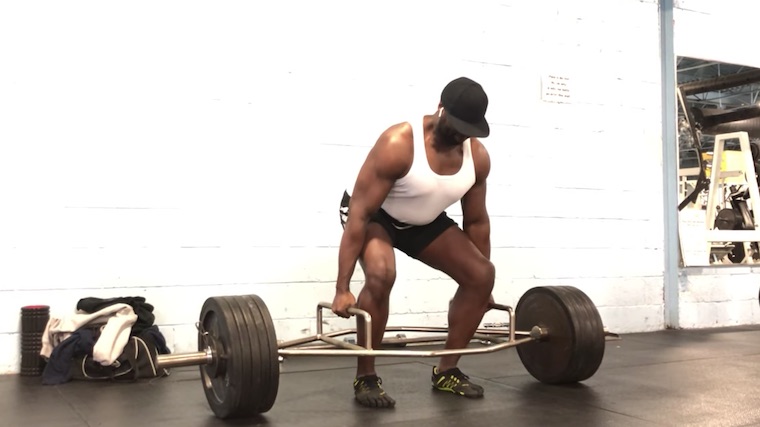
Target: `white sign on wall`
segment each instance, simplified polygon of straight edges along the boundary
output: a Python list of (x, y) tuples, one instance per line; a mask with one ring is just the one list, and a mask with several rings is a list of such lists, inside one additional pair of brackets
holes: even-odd
[(571, 91), (570, 78), (566, 76), (562, 76), (555, 74), (544, 74), (541, 79), (542, 100), (546, 102), (565, 103), (571, 103)]
[(689, 266), (701, 266), (710, 265), (710, 246), (707, 241), (706, 226), (706, 211), (700, 209), (688, 208), (679, 211), (679, 228), (680, 246), (684, 265)]

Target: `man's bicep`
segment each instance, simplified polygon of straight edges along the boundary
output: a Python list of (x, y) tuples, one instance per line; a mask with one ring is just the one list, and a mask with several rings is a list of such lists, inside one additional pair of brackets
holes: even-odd
[(488, 221), (488, 215), (486, 205), (486, 182), (490, 173), (491, 166), (490, 157), (484, 146), (479, 141), (473, 144), (473, 154), (476, 172), (476, 180), (474, 184), (461, 200), (463, 215), (464, 223), (474, 223)]
[(461, 201), (464, 223), (474, 223), (483, 222), (488, 220), (488, 214), (486, 204), (486, 182), (484, 181), (475, 184), (464, 196)]

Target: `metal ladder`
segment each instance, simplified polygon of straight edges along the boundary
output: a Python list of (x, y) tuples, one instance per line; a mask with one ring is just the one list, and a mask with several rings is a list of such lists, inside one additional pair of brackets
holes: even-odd
[[(709, 185), (706, 218), (707, 231), (706, 236), (708, 244), (740, 242), (744, 244), (745, 256), (742, 263), (747, 264), (754, 263), (749, 243), (760, 242), (760, 226), (757, 219), (757, 213), (760, 206), (760, 191), (758, 187), (749, 139), (747, 132), (735, 132), (716, 135), (711, 170), (711, 176)], [(740, 178), (736, 185), (746, 185), (749, 191), (748, 207), (754, 230), (722, 230), (715, 228), (715, 221), (717, 214), (717, 209), (725, 207), (726, 203), (725, 190), (728, 185), (725, 181), (729, 178)], [(739, 138), (742, 161), (740, 167), (734, 170), (721, 170), (725, 142)]]

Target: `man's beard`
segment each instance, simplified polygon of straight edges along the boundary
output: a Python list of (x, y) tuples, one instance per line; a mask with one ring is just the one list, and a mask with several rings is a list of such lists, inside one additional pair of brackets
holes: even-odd
[(434, 133), (436, 141), (442, 145), (447, 146), (455, 146), (460, 144), (457, 137), (460, 135), (451, 128), (444, 126), (439, 125), (435, 126)]

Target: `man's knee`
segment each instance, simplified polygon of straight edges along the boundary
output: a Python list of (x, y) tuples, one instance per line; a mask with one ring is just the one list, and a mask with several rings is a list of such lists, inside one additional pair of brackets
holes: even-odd
[(471, 270), (468, 275), (470, 278), (468, 285), (485, 295), (490, 295), (494, 287), (495, 279), (495, 265), (489, 260), (484, 258), (476, 262), (471, 266)]
[(396, 273), (395, 266), (385, 261), (375, 261), (366, 265), (364, 273), (365, 277), (365, 288), (376, 298), (387, 297), (390, 293), (396, 278)]

